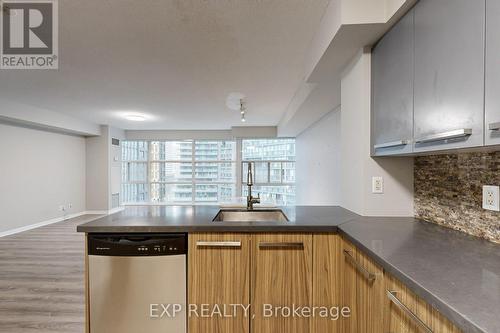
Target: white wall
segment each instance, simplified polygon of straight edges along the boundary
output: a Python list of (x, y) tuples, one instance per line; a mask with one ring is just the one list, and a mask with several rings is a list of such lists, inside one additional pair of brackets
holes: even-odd
[(340, 127), (341, 115), (340, 108), (332, 111), (299, 135), (296, 139), (296, 169), (297, 177), (296, 181), (297, 205), (340, 205), (340, 188), (341, 184), (340, 173), (341, 157), (340, 159), (341, 138)]
[(120, 140), (120, 142), (126, 139), (125, 135), (125, 131), (119, 128), (109, 127), (108, 148), (109, 146), (109, 209), (113, 209), (112, 201), (112, 195), (121, 195), (121, 175), (122, 167), (121, 158), (122, 154), (121, 150), (121, 146), (116, 146), (112, 145), (112, 139), (114, 138)]
[(107, 126), (101, 126), (101, 136), (95, 137), (90, 137), (86, 138), (86, 198), (87, 210), (92, 211), (107, 211), (110, 205), (109, 196), (110, 191), (109, 186), (110, 181), (109, 176), (109, 151), (108, 147), (109, 135), (109, 130)]
[(64, 216), (63, 212), (59, 211), (59, 206), (72, 204), (72, 208), (67, 210), (67, 214), (79, 213), (86, 210), (85, 205), (85, 138), (7, 125), (0, 124), (0, 213), (0, 233), (9, 230), (18, 228)]
[[(342, 110), (341, 115), (341, 205), (359, 214), (367, 216), (413, 216), (413, 158), (379, 158), (375, 159), (370, 157), (370, 123), (371, 75), (371, 54), (367, 51), (362, 51), (353, 61), (345, 71), (342, 78), (341, 89)], [(384, 194), (371, 194), (371, 180), (373, 176), (382, 176), (384, 180)]]
[(87, 210), (92, 211), (108, 211), (113, 208), (111, 198), (112, 194), (120, 192), (119, 185), (121, 178), (121, 151), (119, 147), (112, 146), (111, 142), (113, 137), (120, 140), (125, 140), (125, 131), (120, 129), (108, 126), (101, 126), (101, 136), (97, 137), (86, 137), (86, 186), (87, 190), (86, 194)]

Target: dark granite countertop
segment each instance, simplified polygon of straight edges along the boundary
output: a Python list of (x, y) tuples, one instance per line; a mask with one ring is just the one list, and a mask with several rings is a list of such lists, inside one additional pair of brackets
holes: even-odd
[(77, 231), (89, 233), (155, 233), (184, 232), (337, 232), (337, 226), (360, 216), (340, 207), (310, 206), (280, 207), (288, 218), (290, 222), (216, 222), (212, 221), (220, 209), (220, 206), (129, 206), (123, 211), (103, 217), (94, 221), (78, 226)]
[(387, 271), (407, 285), (414, 292), (436, 308), (465, 332), (500, 333), (500, 246), (492, 243), (463, 233), (411, 218), (367, 218), (363, 217), (344, 224), (339, 227), (341, 234), (367, 253)]
[(95, 233), (154, 233), (189, 232), (339, 232), (368, 254), (386, 270), (407, 285), (410, 289), (429, 303), (452, 321), (466, 333), (500, 333), (500, 317), (497, 312), (500, 307), (500, 246), (465, 234), (411, 218), (362, 217), (340, 207), (320, 207), (308, 206), (282, 207), (291, 222), (251, 222), (247, 223), (233, 222), (211, 222), (219, 210), (219, 206), (138, 206), (128, 207), (124, 211), (78, 226), (78, 232)]

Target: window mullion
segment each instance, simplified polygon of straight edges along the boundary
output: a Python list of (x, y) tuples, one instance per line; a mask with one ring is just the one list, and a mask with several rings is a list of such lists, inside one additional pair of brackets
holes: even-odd
[(284, 177), (285, 173), (284, 164), (282, 161), (280, 164), (280, 181), (283, 185), (284, 181)]
[(152, 169), (151, 164), (151, 160), (152, 148), (151, 141), (148, 141), (147, 146), (148, 144), (148, 152), (147, 156), (148, 156), (147, 168), (146, 173), (147, 171), (147, 179), (148, 185), (147, 185), (149, 190), (148, 193), (148, 202), (151, 203), (152, 203), (152, 183), (151, 174), (150, 174)]
[(195, 145), (195, 140), (193, 140), (192, 143), (191, 161), (192, 165), (192, 201), (191, 199), (192, 204), (194, 204), (196, 200), (195, 201), (196, 196), (196, 192), (195, 187), (196, 187), (195, 182), (195, 149), (196, 143)]
[(270, 183), (271, 181), (271, 162), (268, 162), (267, 165), (267, 183)]
[(236, 192), (238, 196), (242, 196), (243, 195), (242, 188), (242, 184), (243, 180), (242, 175), (243, 171), (242, 150), (242, 140), (240, 139), (236, 139)]

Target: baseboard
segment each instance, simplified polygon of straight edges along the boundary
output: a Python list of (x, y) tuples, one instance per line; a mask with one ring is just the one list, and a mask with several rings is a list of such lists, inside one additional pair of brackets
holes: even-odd
[(85, 211), (77, 213), (73, 214), (72, 214), (57, 218), (52, 219), (37, 223), (17, 228), (8, 230), (6, 231), (0, 232), (0, 238), (3, 237), (15, 234), (33, 229), (44, 226), (64, 221), (73, 218), (81, 216), (86, 214), (86, 212)]
[(86, 214), (93, 215), (110, 215), (124, 210), (126, 208), (123, 206), (119, 206), (121, 207), (117, 207), (110, 210), (90, 210), (85, 212)]
[(110, 215), (116, 213), (125, 209), (125, 207), (119, 207), (106, 211), (83, 211), (78, 213), (72, 214), (57, 218), (52, 219), (37, 223), (17, 228), (8, 230), (6, 231), (0, 232), (0, 238), (11, 235), (30, 230), (40, 227), (60, 222), (70, 219), (85, 215)]

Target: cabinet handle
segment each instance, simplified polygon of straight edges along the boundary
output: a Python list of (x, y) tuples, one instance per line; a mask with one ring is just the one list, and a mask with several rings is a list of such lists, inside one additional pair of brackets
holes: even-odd
[(447, 132), (439, 133), (420, 138), (415, 140), (415, 143), (419, 144), (439, 141), (458, 138), (466, 137), (472, 135), (472, 129), (464, 128), (465, 129), (460, 129)]
[(408, 140), (400, 140), (398, 141), (388, 142), (374, 145), (374, 149), (379, 149), (386, 148), (395, 147), (407, 145), (411, 142)]
[(278, 243), (272, 242), (261, 242), (259, 243), (259, 247), (260, 249), (273, 248), (292, 248), (303, 249), (304, 247), (304, 243), (302, 242), (282, 242), (284, 243), (276, 242)]
[(490, 123), (489, 126), (489, 130), (496, 131), (500, 130), (500, 122), (495, 122), (497, 123)]
[(196, 243), (197, 247), (216, 247), (221, 248), (225, 247), (236, 248), (240, 248), (241, 246), (241, 242), (239, 241), (223, 241), (219, 242), (215, 241), (197, 241)]
[(433, 333), (433, 331), (419, 318), (407, 307), (396, 297), (396, 291), (392, 291), (386, 290), (387, 296), (390, 300), (393, 303), (410, 317), (424, 332), (429, 333)]
[(352, 257), (351, 251), (345, 250), (344, 251), (344, 255), (347, 260), (355, 266), (356, 270), (362, 274), (368, 281), (372, 282), (376, 280), (376, 275), (370, 272), (357, 262), (353, 256)]

